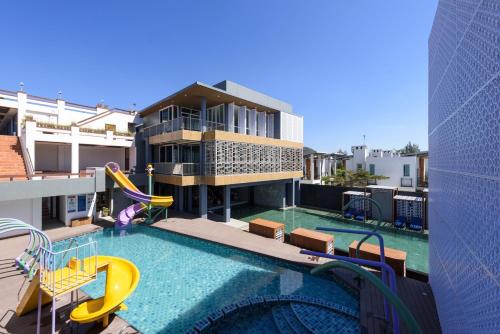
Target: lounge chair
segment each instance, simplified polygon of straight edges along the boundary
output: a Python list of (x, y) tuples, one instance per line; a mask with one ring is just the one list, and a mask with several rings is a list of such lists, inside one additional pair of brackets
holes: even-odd
[(344, 212), (344, 218), (348, 218), (349, 219), (354, 218), (356, 211), (355, 209), (351, 208), (348, 209), (348, 210)]
[(394, 223), (394, 226), (397, 228), (404, 228), (406, 225), (406, 221), (407, 221), (405, 216), (398, 216)]
[(354, 219), (360, 221), (364, 221), (365, 219), (365, 214), (363, 210), (358, 210), (356, 214), (354, 215)]
[(409, 226), (410, 229), (413, 230), (417, 231), (421, 231), (423, 226), (422, 225), (422, 218), (418, 217), (412, 217), (411, 222)]

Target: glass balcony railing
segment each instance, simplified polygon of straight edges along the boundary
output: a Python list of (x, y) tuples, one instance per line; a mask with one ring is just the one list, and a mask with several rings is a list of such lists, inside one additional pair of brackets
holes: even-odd
[(180, 117), (175, 119), (144, 128), (144, 136), (148, 137), (161, 134), (166, 133), (182, 130), (201, 131), (201, 122), (199, 118), (185, 117)]
[(166, 175), (176, 175), (185, 176), (196, 175), (200, 175), (200, 163), (170, 163), (164, 162), (166, 163), (154, 163), (155, 173)]

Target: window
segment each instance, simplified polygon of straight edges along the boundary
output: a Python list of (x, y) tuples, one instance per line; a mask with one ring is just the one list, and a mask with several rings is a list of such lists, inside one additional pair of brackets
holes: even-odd
[(239, 122), (239, 107), (235, 105), (233, 111), (234, 109), (234, 115), (233, 120), (234, 118), (234, 124), (235, 132), (238, 132)]
[(107, 131), (111, 131), (115, 132), (116, 130), (116, 125), (112, 124), (105, 124), (105, 130)]
[(78, 195), (77, 208), (78, 206), (78, 212), (85, 211), (86, 209), (86, 195)]
[(356, 168), (357, 170), (361, 170), (362, 168), (362, 164), (357, 163), (359, 164), (355, 165), (358, 166)]
[(404, 164), (403, 169), (404, 175), (405, 177), (409, 177), (410, 175), (410, 165), (408, 164)]
[(370, 175), (375, 175), (375, 164), (369, 164), (369, 171)]
[(224, 105), (222, 104), (217, 106), (210, 108), (207, 109), (207, 120), (209, 123), (224, 124)]

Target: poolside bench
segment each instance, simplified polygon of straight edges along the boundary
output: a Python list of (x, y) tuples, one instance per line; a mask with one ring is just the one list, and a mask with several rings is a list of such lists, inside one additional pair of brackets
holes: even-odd
[(330, 254), (334, 254), (334, 236), (332, 235), (303, 228), (296, 228), (290, 235), (290, 244), (306, 249), (319, 252)]
[(91, 217), (87, 217), (72, 219), (71, 222), (71, 227), (73, 227), (90, 224), (92, 223), (92, 215)]
[[(384, 248), (385, 258), (385, 262), (393, 268), (396, 274), (402, 276), (406, 276), (406, 263), (407, 253), (403, 251), (386, 247)], [(362, 243), (359, 254), (361, 259), (377, 261), (380, 261), (380, 249), (379, 245), (377, 245), (366, 243)], [(356, 256), (356, 248), (358, 244), (358, 240), (354, 240), (349, 246), (349, 256), (355, 258)]]
[(284, 242), (285, 232), (285, 226), (283, 223), (279, 223), (259, 218), (252, 220), (249, 224), (249, 232), (252, 233)]

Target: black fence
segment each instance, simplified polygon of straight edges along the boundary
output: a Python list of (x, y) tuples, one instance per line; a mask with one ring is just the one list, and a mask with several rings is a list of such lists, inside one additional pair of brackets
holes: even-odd
[[(354, 187), (328, 186), (326, 185), (302, 184), (300, 186), (300, 205), (335, 211), (342, 211), (342, 193), (350, 190), (357, 191), (364, 191), (364, 188)], [(407, 196), (423, 197), (423, 192), (402, 191), (398, 191), (397, 194)], [(427, 229), (427, 200), (424, 207), (424, 216), (425, 226)], [(365, 191), (370, 192), (369, 188)]]

